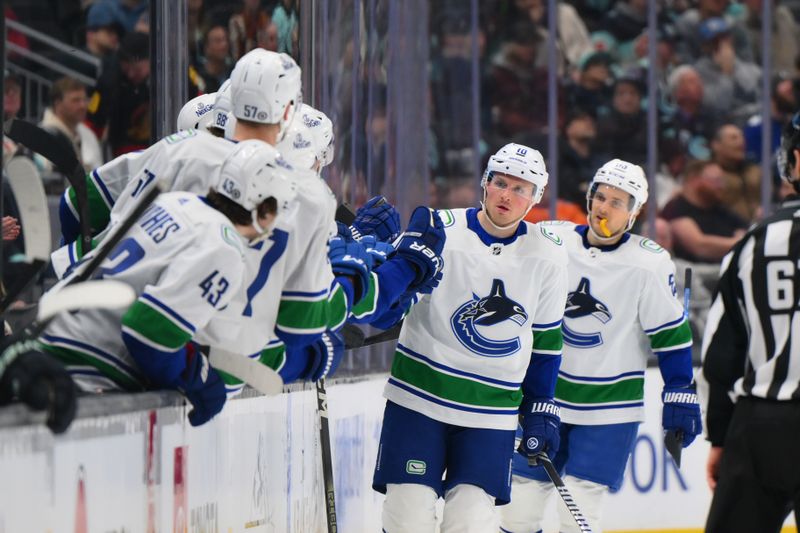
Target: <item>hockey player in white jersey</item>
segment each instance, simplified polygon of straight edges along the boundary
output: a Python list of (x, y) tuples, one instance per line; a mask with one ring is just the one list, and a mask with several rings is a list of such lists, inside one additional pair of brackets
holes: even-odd
[(388, 533), (424, 533), (436, 530), (435, 504), (440, 496), (445, 500), (441, 532), (496, 532), (500, 524), (494, 506), (508, 502), (510, 495), (510, 469), (518, 415), (522, 412), (527, 440), (522, 446), (527, 454), (558, 447), (558, 416), (553, 396), (562, 347), (561, 323), (566, 292), (566, 254), (560, 239), (549, 231), (523, 221), (525, 215), (541, 198), (547, 182), (547, 173), (540, 152), (518, 144), (508, 144), (490, 158), (482, 183), (484, 191), (482, 207), (439, 211), (445, 227), (444, 268), (440, 286), (411, 308), (402, 328), (385, 394), (387, 401), (372, 488), (386, 494), (383, 510), (383, 530)]
[[(643, 417), (645, 367), (650, 353), (656, 353), (664, 384), (663, 395), (663, 428), (683, 431), (683, 447), (688, 446), (701, 430), (700, 413), (694, 390), (691, 357), (692, 335), (681, 304), (676, 298), (675, 269), (668, 253), (653, 241), (628, 232), (648, 197), (648, 185), (641, 167), (614, 158), (598, 170), (587, 193), (588, 225), (561, 222), (543, 223), (563, 244), (569, 255), (569, 294), (564, 315), (564, 353), (554, 397), (561, 409), (560, 447), (552, 462), (560, 470), (573, 497), (595, 532), (601, 531), (603, 499), (610, 489), (618, 490)], [(503, 532), (530, 533), (539, 531), (547, 500), (556, 492), (542, 467), (529, 467), (526, 458), (515, 454), (511, 504), (501, 510)], [(561, 533), (580, 531), (564, 505), (558, 503)]]
[(85, 310), (61, 315), (49, 326), (40, 339), (45, 349), (64, 363), (81, 389), (88, 392), (168, 388), (180, 390), (194, 407), (188, 418), (193, 425), (203, 424), (221, 410), (226, 398), (224, 383), (194, 343), (203, 338), (212, 319), (229, 306), (245, 280), (244, 249), (249, 243), (263, 239), (279, 219), (291, 211), (296, 195), (296, 186), (281, 168), (274, 164), (277, 154), (273, 148), (259, 141), (241, 142), (223, 163), (214, 187), (205, 198), (185, 191), (162, 194), (142, 216), (126, 238), (114, 249), (100, 270), (100, 277), (123, 281), (132, 286), (138, 295), (137, 301), (127, 310)]

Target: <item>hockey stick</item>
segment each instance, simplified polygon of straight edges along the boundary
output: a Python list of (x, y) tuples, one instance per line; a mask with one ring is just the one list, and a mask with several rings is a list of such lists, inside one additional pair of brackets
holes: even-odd
[(591, 527), (586, 519), (581, 512), (560, 476), (545, 452), (541, 452), (529, 457), (528, 460), (530, 466), (538, 466), (539, 462), (541, 463), (552, 483), (553, 483), (571, 515), (582, 533), (592, 533)]
[(323, 378), (316, 382), (317, 405), (320, 425), (320, 441), (324, 488), (327, 531), (329, 533), (336, 533), (338, 529), (335, 504), (335, 496), (331, 446), (328, 411), (327, 404), (327, 395)]
[(51, 243), (50, 220), (46, 197), (39, 174), (34, 165), (30, 160), (24, 157), (13, 157), (6, 167), (7, 179), (10, 186), (20, 214), (27, 265), (21, 275), (21, 281), (11, 288), (0, 301), (0, 314), (4, 313), (8, 308), (36, 279), (49, 261)]
[(279, 374), (256, 359), (251, 359), (247, 356), (211, 347), (208, 354), (209, 362), (212, 366), (244, 382), (256, 390), (268, 396), (272, 396), (282, 393), (284, 384)]
[(89, 217), (88, 192), (85, 178), (86, 174), (72, 147), (63, 136), (53, 134), (33, 124), (17, 119), (10, 119), (4, 123), (5, 134), (10, 138), (51, 161), (68, 180), (76, 195), (82, 242), (84, 253), (91, 249), (91, 227)]
[[(73, 286), (84, 287), (85, 283), (94, 273), (100, 265), (119, 243), (153, 201), (160, 193), (160, 188), (156, 185), (145, 194), (127, 217), (115, 227), (113, 232), (83, 261), (77, 264), (72, 276), (60, 288), (53, 291), (53, 295), (66, 294), (63, 298), (71, 300), (68, 309), (78, 309), (85, 306), (102, 301), (102, 295), (98, 293), (93, 293), (85, 299), (81, 296), (81, 290), (66, 290)], [(13, 342), (23, 339), (36, 339), (42, 334), (54, 316), (38, 318), (21, 330), (19, 334), (13, 335), (9, 341)], [(41, 299), (47, 302), (47, 294)], [(55, 304), (47, 304), (55, 308)]]
[[(683, 435), (683, 431), (679, 429), (673, 429), (665, 432), (664, 439), (664, 444), (668, 452), (672, 457), (677, 467), (680, 468), (681, 463)], [(692, 274), (692, 269), (687, 267), (685, 270), (684, 289), (684, 314), (688, 322), (689, 317), (689, 308), (691, 296)]]

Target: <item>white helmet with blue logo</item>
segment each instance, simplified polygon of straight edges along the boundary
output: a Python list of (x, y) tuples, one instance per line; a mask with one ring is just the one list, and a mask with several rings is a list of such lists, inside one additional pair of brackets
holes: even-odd
[(619, 159), (614, 159), (604, 164), (596, 173), (587, 192), (587, 198), (589, 202), (599, 184), (610, 185), (630, 194), (632, 201), (629, 211), (636, 214), (647, 201), (648, 197), (648, 183), (642, 167)]
[(195, 97), (187, 102), (180, 111), (177, 118), (177, 130), (196, 129), (206, 131), (208, 126), (212, 124), (214, 103), (216, 99), (216, 93), (210, 93)]
[(548, 175), (542, 155), (535, 149), (516, 143), (508, 143), (489, 158), (481, 183), (484, 188), (495, 173), (503, 174), (519, 178), (534, 184), (533, 200), (535, 204), (541, 201), (548, 179)]
[(275, 148), (265, 142), (253, 139), (239, 142), (229, 155), (225, 159), (220, 170), (220, 174), (215, 190), (252, 213), (254, 227), (261, 233), (267, 230), (258, 224), (257, 208), (265, 200), (271, 197), (277, 201), (276, 219), (290, 210), (294, 204), (297, 193), (297, 184), (292, 175), (292, 167), (286, 163)]

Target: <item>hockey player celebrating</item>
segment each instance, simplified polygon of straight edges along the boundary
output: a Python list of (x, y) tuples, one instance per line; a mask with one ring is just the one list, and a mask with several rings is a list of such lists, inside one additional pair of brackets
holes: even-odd
[[(614, 158), (598, 170), (587, 193), (588, 226), (561, 222), (545, 223), (569, 252), (569, 294), (564, 315), (564, 354), (556, 388), (556, 400), (561, 409), (560, 449), (549, 451), (556, 469), (566, 473), (565, 483), (594, 531), (600, 531), (603, 500), (609, 489), (618, 489), (636, 438), (639, 423), (643, 420), (644, 374), (649, 354), (655, 352), (664, 381), (662, 423), (665, 430), (681, 430), (685, 448), (701, 430), (700, 413), (692, 383), (691, 333), (680, 302), (676, 298), (674, 266), (668, 253), (653, 241), (628, 232), (648, 197), (648, 185), (641, 167)], [(529, 467), (526, 457), (515, 455), (511, 504), (501, 509), (502, 531), (523, 533), (539, 531), (546, 504), (554, 488), (542, 467)], [(560, 532), (578, 531), (576, 524), (564, 505), (559, 505)]]
[[(562, 345), (561, 323), (566, 295), (566, 254), (559, 238), (547, 230), (523, 221), (525, 214), (541, 199), (548, 177), (540, 152), (518, 144), (508, 144), (490, 158), (482, 183), (484, 191), (482, 208), (448, 210), (437, 213), (445, 225), (444, 267), (441, 285), (412, 308), (404, 322), (385, 393), (387, 399), (373, 488), (386, 494), (383, 510), (383, 530), (389, 533), (436, 531), (435, 503), (439, 497), (445, 497), (442, 531), (497, 532), (499, 524), (493, 505), (507, 503), (510, 495), (510, 466), (518, 414), (523, 416), (527, 441), (522, 445), (524, 453), (536, 453), (545, 447), (558, 448), (558, 418), (553, 396)], [(431, 239), (426, 244), (434, 250), (441, 245)]]
[(100, 272), (100, 276), (125, 282), (133, 287), (139, 298), (128, 310), (84, 310), (59, 316), (40, 337), (44, 348), (65, 364), (79, 387), (84, 391), (137, 390), (167, 388), (181, 390), (193, 407), (188, 419), (192, 425), (202, 425), (222, 409), (226, 396), (223, 381), (192, 342), (202, 338), (212, 319), (229, 304), (243, 282), (245, 271), (243, 249), (250, 243), (264, 238), (277, 220), (291, 210), (297, 187), (275, 162), (279, 156), (275, 149), (259, 141), (240, 142), (222, 164), (214, 187), (205, 197), (179, 192), (162, 194), (139, 220), (130, 233), (112, 252)]

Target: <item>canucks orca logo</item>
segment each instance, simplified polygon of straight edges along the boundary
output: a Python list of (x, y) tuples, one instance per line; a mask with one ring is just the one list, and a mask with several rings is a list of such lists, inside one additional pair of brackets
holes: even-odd
[[(565, 318), (578, 318), (588, 316), (592, 316), (605, 325), (612, 317), (608, 307), (591, 294), (589, 279), (584, 277), (580, 281), (577, 289), (569, 293), (564, 314)], [(569, 329), (565, 320), (563, 327), (564, 342), (571, 346), (579, 348), (589, 348), (601, 345), (603, 340), (600, 332), (585, 334)]]
[(518, 336), (503, 340), (498, 340), (487, 338), (478, 331), (478, 325), (482, 328), (497, 325), (509, 319), (521, 327), (527, 320), (528, 315), (522, 306), (507, 296), (503, 281), (494, 278), (489, 296), (481, 297), (473, 293), (473, 298), (459, 307), (450, 318), (452, 331), (461, 344), (474, 353), (487, 357), (502, 357), (509, 356), (519, 351), (521, 344)]

